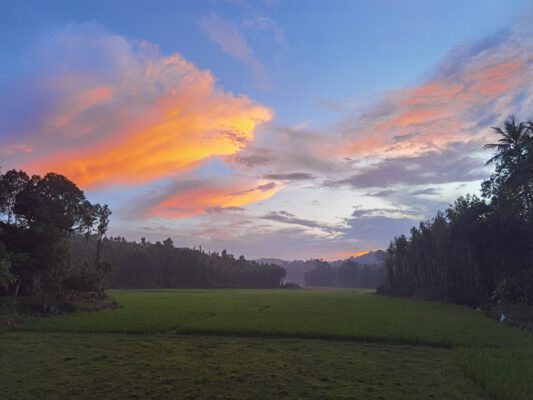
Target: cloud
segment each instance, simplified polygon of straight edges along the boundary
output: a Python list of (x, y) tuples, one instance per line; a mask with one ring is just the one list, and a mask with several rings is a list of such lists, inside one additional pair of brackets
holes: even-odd
[(210, 214), (220, 214), (228, 212), (242, 212), (246, 211), (244, 208), (240, 207), (224, 207), (217, 206), (213, 207), (209, 207), (205, 209), (206, 212)]
[(243, 177), (232, 176), (224, 179), (181, 179), (160, 188), (154, 188), (153, 193), (137, 201), (134, 207), (129, 210), (125, 217), (130, 218), (135, 217), (139, 218), (154, 217), (174, 218), (176, 219), (192, 217), (206, 213), (211, 214), (220, 214), (228, 212), (244, 211), (243, 206), (265, 200), (271, 197), (279, 191), (281, 187), (271, 182), (263, 182)]
[[(200, 20), (200, 26), (207, 35), (210, 40), (218, 44), (222, 49), (226, 53), (246, 64), (252, 71), (254, 80), (259, 86), (267, 89), (271, 86), (269, 77), (264, 67), (258, 59), (237, 25), (231, 21), (212, 12)], [(268, 27), (267, 20), (264, 20), (263, 27)]]
[(530, 118), (533, 101), (533, 34), (530, 27), (517, 25), (511, 29), (480, 41), (462, 44), (448, 54), (437, 66), (428, 78), (420, 84), (384, 94), (381, 99), (354, 111), (352, 116), (338, 123), (335, 128), (338, 133), (336, 146), (328, 150), (331, 155), (354, 157), (373, 155), (377, 157), (423, 154), (429, 148), (444, 148), (457, 142), (480, 141), (490, 140), (490, 126), (498, 125), (510, 114), (515, 114), (523, 118)]
[(265, 15), (260, 13), (256, 11), (245, 19), (242, 24), (245, 29), (252, 30), (257, 30), (264, 31), (272, 33), (276, 44), (283, 48), (287, 48), (289, 44), (283, 29), (273, 20)]
[(263, 177), (266, 179), (279, 180), (290, 181), (307, 180), (311, 180), (315, 178), (316, 177), (311, 174), (302, 172), (297, 172), (293, 173), (288, 173), (282, 174), (284, 173), (274, 174), (268, 174)]
[(483, 160), (487, 155), (482, 148), (483, 144), (493, 140), (490, 126), (499, 125), (511, 112), (522, 118), (531, 118), (533, 98), (533, 36), (530, 28), (518, 26), (482, 41), (463, 44), (454, 49), (418, 84), (368, 98), (365, 106), (359, 101), (344, 102), (342, 120), (324, 129), (293, 129), (269, 123), (264, 125), (256, 136), (253, 143), (240, 153), (226, 158), (235, 168), (249, 170), (257, 176), (294, 183), (301, 179), (291, 179), (290, 171), (297, 171), (295, 177), (314, 177), (312, 184), (332, 188), (344, 185), (354, 188), (396, 189), (412, 185), (443, 184), (451, 182), (473, 182), (487, 177), (489, 172), (483, 168)]
[(316, 221), (305, 219), (298, 218), (293, 214), (286, 211), (279, 211), (277, 212), (271, 212), (261, 217), (263, 219), (279, 222), (286, 224), (297, 225), (312, 228), (316, 228), (320, 230), (331, 234), (336, 232), (340, 229), (333, 225)]
[(441, 194), (441, 190), (437, 188), (425, 188), (427, 189), (424, 189), (413, 191), (409, 194), (416, 196), (417, 195), (428, 195), (432, 196)]
[[(328, 182), (325, 184), (331, 186), (348, 185), (357, 188), (388, 187), (398, 185), (410, 185), (439, 184), (451, 182), (465, 182), (479, 180), (487, 176), (483, 160), (473, 154), (481, 149), (481, 144), (475, 143), (455, 143), (441, 151), (437, 150), (428, 151), (419, 155), (386, 158), (360, 170), (350, 177), (335, 181)], [(380, 195), (389, 195), (393, 193), (382, 193)]]
[[(19, 126), (11, 123), (5, 145), (14, 154), (8, 162), (35, 172), (55, 171), (65, 175), (84, 188), (117, 184), (140, 184), (187, 172), (214, 156), (229, 156), (237, 153), (253, 140), (256, 127), (272, 119), (272, 111), (245, 97), (223, 92), (218, 88), (211, 73), (198, 68), (178, 54), (162, 55), (156, 45), (111, 34), (94, 24), (72, 25), (43, 37), (38, 44), (31, 62), (39, 64), (39, 72), (29, 78), (38, 98), (50, 100), (37, 105), (31, 112), (38, 115), (30, 130), (21, 117)], [(32, 148), (33, 152), (25, 158), (13, 150)], [(14, 103), (24, 105), (23, 98), (17, 100), (17, 88), (13, 87), (10, 93), (15, 98)], [(24, 98), (31, 98), (31, 93), (24, 92)]]

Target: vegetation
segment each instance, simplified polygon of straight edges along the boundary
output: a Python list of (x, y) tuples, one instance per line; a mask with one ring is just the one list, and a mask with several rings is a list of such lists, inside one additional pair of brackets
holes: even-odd
[(120, 237), (104, 238), (99, 245), (97, 238), (92, 237), (87, 240), (79, 236), (71, 238), (71, 258), (79, 263), (87, 263), (96, 250), (105, 249), (106, 260), (112, 263), (116, 268), (116, 273), (109, 278), (108, 286), (115, 288), (279, 288), (281, 280), (285, 275), (285, 269), (273, 264), (261, 264), (247, 260), (242, 256), (236, 258), (224, 250), (220, 253), (206, 253), (201, 250), (175, 247), (173, 241), (169, 238), (162, 242), (150, 243), (143, 238), (140, 243), (130, 242)]
[(409, 237), (402, 235), (394, 239), (389, 246), (386, 264), (388, 275), (387, 283), (381, 288), (382, 292), (400, 295), (432, 298), (477, 306), (492, 303), (504, 303), (533, 305), (533, 122), (519, 123), (512, 117), (505, 122), (504, 129), (494, 128), (500, 139), (496, 144), (488, 144), (485, 148), (497, 150), (487, 164), (495, 164), (495, 173), (482, 184), (483, 199), (473, 196), (461, 197), (444, 212), (439, 212), (432, 220), (420, 224), (419, 228), (413, 228)]
[(88, 313), (77, 313), (35, 320), (16, 328), (24, 331), (53, 332), (128, 333), (232, 334), (250, 336), (292, 337), (357, 340), (398, 344), (421, 344), (441, 347), (464, 346), (516, 346), (533, 344), (533, 337), (517, 329), (510, 329), (487, 318), (481, 313), (463, 306), (380, 296), (362, 290), (222, 290), (174, 290), (152, 291), (114, 290), (109, 292), (121, 306), (121, 309)]
[(37, 298), (45, 309), (52, 303), (63, 300), (77, 290), (103, 292), (102, 282), (111, 269), (109, 263), (101, 261), (101, 246), (97, 247), (90, 262), (79, 264), (72, 263), (68, 254), (68, 239), (73, 234), (95, 235), (99, 244), (107, 230), (111, 212), (106, 205), (92, 204), (86, 200), (83, 192), (73, 183), (63, 176), (51, 173), (42, 177), (35, 175), (30, 177), (22, 171), (10, 170), (0, 176), (0, 294), (16, 297), (20, 295)]
[(497, 349), (491, 348), (476, 348), (460, 349), (456, 350), (456, 358), (459, 365), (465, 374), (479, 384), (482, 389), (491, 395), (491, 398), (497, 400), (527, 400), (532, 398), (533, 392), (533, 382), (531, 378), (533, 375), (533, 347), (522, 347)]
[[(0, 391), (9, 398), (15, 399), (58, 398), (115, 398), (118, 391), (125, 397), (156, 398), (278, 398), (328, 398), (425, 399), (429, 398), (519, 400), (533, 398), (531, 377), (533, 336), (521, 330), (507, 327), (469, 308), (457, 305), (375, 295), (370, 291), (305, 289), (292, 291), (268, 290), (162, 290), (148, 291), (116, 290), (110, 291), (123, 308), (113, 310), (37, 318), (0, 335), (0, 350), (4, 362), (0, 364)], [(48, 372), (42, 375), (44, 365)]]
[(325, 261), (317, 260), (315, 268), (305, 273), (304, 277), (306, 286), (317, 287), (331, 287), (354, 288), (370, 288), (374, 289), (380, 286), (386, 280), (386, 272), (384, 266), (381, 264), (368, 265), (360, 263), (351, 259), (347, 259), (337, 265), (332, 265)]
[[(121, 238), (105, 238), (111, 213), (107, 205), (91, 204), (77, 186), (62, 175), (50, 173), (42, 177), (35, 175), (30, 177), (24, 171), (10, 170), (0, 176), (0, 313), (9, 312), (10, 304), (27, 311), (28, 305), (46, 312), (69, 308), (66, 303), (84, 297), (83, 293), (94, 292), (93, 301), (105, 299), (104, 288), (109, 286), (129, 288), (214, 287), (278, 287), (286, 271), (275, 265), (262, 265), (240, 258), (236, 259), (224, 251), (220, 254), (174, 247), (171, 239), (153, 244), (144, 240), (140, 243), (128, 242)], [(24, 300), (12, 301), (21, 296)]]
[(453, 400), (482, 400), (478, 390), (461, 372), (449, 351), (439, 349), (310, 340), (191, 336), (74, 334), (11, 333), (0, 336), (0, 350), (3, 361), (0, 365), (0, 391), (4, 397), (12, 400), (55, 399), (158, 399), (343, 399), (426, 400), (431, 398)]

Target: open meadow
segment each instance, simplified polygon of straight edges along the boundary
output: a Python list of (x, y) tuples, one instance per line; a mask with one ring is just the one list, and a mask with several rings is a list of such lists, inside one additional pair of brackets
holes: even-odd
[(4, 331), (0, 336), (0, 391), (6, 399), (121, 398), (165, 399), (192, 398), (289, 398), (344, 399), (357, 398), (380, 399), (533, 399), (533, 335), (501, 324), (472, 309), (448, 304), (380, 296), (361, 290), (306, 290), (164, 290), (154, 291), (114, 290), (109, 293), (121, 305), (118, 309), (33, 319), (22, 325)]

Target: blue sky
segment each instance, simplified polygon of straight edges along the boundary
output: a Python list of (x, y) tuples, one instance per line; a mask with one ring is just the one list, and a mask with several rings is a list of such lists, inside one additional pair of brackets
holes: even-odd
[(114, 211), (111, 232), (133, 240), (143, 236), (156, 240), (169, 236), (182, 243), (217, 250), (224, 249), (251, 257), (334, 258), (386, 246), (389, 240), (467, 191), (476, 192), (480, 181), (491, 172), (483, 168), (482, 144), (490, 139), (490, 125), (500, 123), (510, 112), (531, 119), (533, 36), (527, 22), (532, 16), (532, 1), (201, 1), (90, 1), (4, 1), (0, 20), (1, 64), (0, 165), (42, 173), (51, 168), (72, 178), (96, 201), (109, 202)]

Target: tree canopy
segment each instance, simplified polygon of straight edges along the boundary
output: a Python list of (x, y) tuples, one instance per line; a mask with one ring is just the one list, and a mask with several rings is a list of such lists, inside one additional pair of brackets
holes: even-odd
[(389, 278), (381, 290), (386, 293), (435, 298), (473, 305), (478, 305), (490, 302), (503, 302), (533, 304), (533, 122), (518, 122), (511, 116), (504, 124), (503, 128), (493, 128), (498, 137), (497, 143), (486, 144), (485, 149), (495, 150), (495, 154), (486, 163), (495, 166), (494, 172), (481, 186), (482, 198), (468, 195), (460, 198), (444, 212), (440, 212), (432, 219), (412, 228), (409, 238), (404, 235), (394, 238), (389, 247), (386, 263)]
[[(86, 199), (84, 193), (72, 182), (62, 175), (49, 173), (42, 177), (37, 175), (29, 176), (24, 171), (10, 170), (0, 176), (0, 248), (5, 250), (0, 255), (4, 271), (9, 274), (9, 279), (0, 279), (0, 285), (6, 293), (16, 296), (20, 294), (40, 297), (46, 301), (64, 298), (71, 289), (76, 289), (69, 286), (81, 273), (81, 269), (98, 271), (102, 267), (98, 253), (92, 265), (72, 265), (69, 255), (68, 241), (72, 234), (91, 234), (94, 230), (101, 236), (105, 235), (111, 213), (107, 205), (93, 204)], [(102, 290), (97, 279), (90, 290)]]

